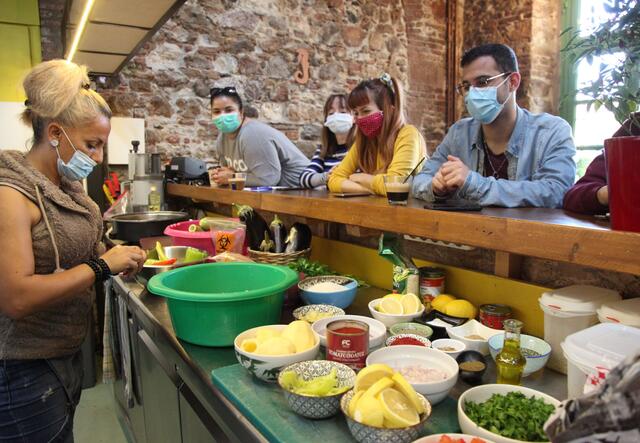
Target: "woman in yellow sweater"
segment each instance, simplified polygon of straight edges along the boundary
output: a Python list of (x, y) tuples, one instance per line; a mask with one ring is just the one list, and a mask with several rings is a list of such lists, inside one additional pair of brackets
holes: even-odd
[(383, 74), (380, 78), (363, 81), (350, 92), (348, 106), (355, 112), (357, 129), (354, 144), (340, 164), (333, 171), (328, 180), (328, 187), (331, 192), (369, 192), (385, 196), (384, 175), (401, 176), (408, 175), (426, 154), (426, 146), (423, 137), (415, 127), (405, 123), (404, 109), (402, 89), (396, 79), (392, 78), (387, 74)]

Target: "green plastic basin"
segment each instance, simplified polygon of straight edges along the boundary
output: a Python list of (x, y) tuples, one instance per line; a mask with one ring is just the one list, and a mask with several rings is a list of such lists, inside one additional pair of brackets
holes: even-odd
[(285, 291), (298, 281), (298, 274), (287, 267), (254, 263), (210, 263), (180, 268), (156, 275), (149, 280), (147, 289), (152, 293), (166, 298), (171, 319), (177, 337), (191, 343), (207, 346), (231, 346), (237, 334), (254, 327), (279, 323)]

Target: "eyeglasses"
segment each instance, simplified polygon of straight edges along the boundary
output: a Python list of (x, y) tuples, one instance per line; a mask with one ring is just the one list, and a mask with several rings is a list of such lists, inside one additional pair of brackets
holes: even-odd
[(216, 87), (212, 87), (210, 90), (210, 95), (211, 99), (221, 95), (228, 95), (239, 96), (235, 87), (231, 86), (232, 87), (221, 87), (223, 88)]
[(456, 85), (456, 92), (462, 96), (466, 95), (471, 87), (483, 88), (487, 87), (492, 80), (496, 79), (501, 77), (510, 75), (513, 72), (504, 72), (491, 77), (485, 76), (481, 76), (477, 78), (473, 81), (473, 84), (466, 81), (461, 82), (460, 84)]

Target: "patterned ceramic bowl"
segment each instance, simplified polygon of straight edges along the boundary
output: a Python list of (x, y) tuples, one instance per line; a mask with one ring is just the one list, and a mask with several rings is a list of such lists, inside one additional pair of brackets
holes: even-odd
[(294, 310), (293, 313), (294, 318), (298, 320), (304, 320), (311, 324), (320, 319), (333, 317), (339, 315), (345, 315), (344, 310), (335, 306), (323, 304), (317, 304), (313, 305), (308, 305), (300, 307)]
[[(300, 291), (300, 296), (306, 304), (326, 304), (335, 306), (344, 309), (351, 305), (357, 293), (358, 284), (356, 280), (347, 277), (339, 276), (318, 276), (314, 277), (309, 277), (299, 282), (298, 287)], [(320, 283), (334, 283), (340, 285), (344, 288), (338, 291), (330, 292), (322, 292), (314, 291), (313, 287)]]
[(278, 378), (278, 383), (283, 390), (290, 407), (294, 412), (304, 417), (315, 419), (321, 419), (330, 417), (338, 413), (340, 406), (340, 397), (343, 395), (344, 391), (339, 394), (321, 397), (298, 394), (290, 391), (282, 385), (282, 373), (288, 371), (292, 371), (305, 380), (310, 380), (321, 376), (328, 375), (335, 368), (338, 381), (338, 386), (346, 390), (350, 389), (354, 386), (356, 375), (352, 369), (345, 365), (340, 363), (322, 360), (313, 360), (293, 364), (282, 369)]
[(410, 345), (427, 347), (431, 347), (431, 342), (430, 340), (419, 335), (413, 334), (398, 334), (390, 337), (385, 341), (386, 346), (403, 345)]
[(404, 428), (387, 429), (365, 425), (355, 421), (347, 414), (348, 406), (354, 394), (353, 389), (344, 395), (340, 402), (340, 407), (346, 418), (349, 429), (353, 437), (360, 443), (377, 443), (381, 442), (390, 443), (407, 443), (417, 439), (419, 433), (427, 419), (430, 415), (432, 410), (430, 404), (426, 398), (418, 393), (418, 397), (423, 403), (425, 407), (425, 413), (420, 415), (420, 422), (416, 425)]

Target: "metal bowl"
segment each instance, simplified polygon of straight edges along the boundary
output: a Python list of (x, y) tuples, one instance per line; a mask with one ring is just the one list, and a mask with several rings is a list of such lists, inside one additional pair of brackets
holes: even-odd
[[(173, 269), (181, 267), (205, 262), (206, 259), (185, 263), (181, 262), (185, 259), (186, 251), (191, 247), (185, 246), (171, 246), (163, 248), (164, 252), (168, 259), (176, 258), (177, 260), (174, 264), (166, 266), (150, 265), (145, 265), (140, 273), (140, 275), (148, 280), (155, 275), (172, 270)], [(198, 250), (204, 253), (207, 251)]]

